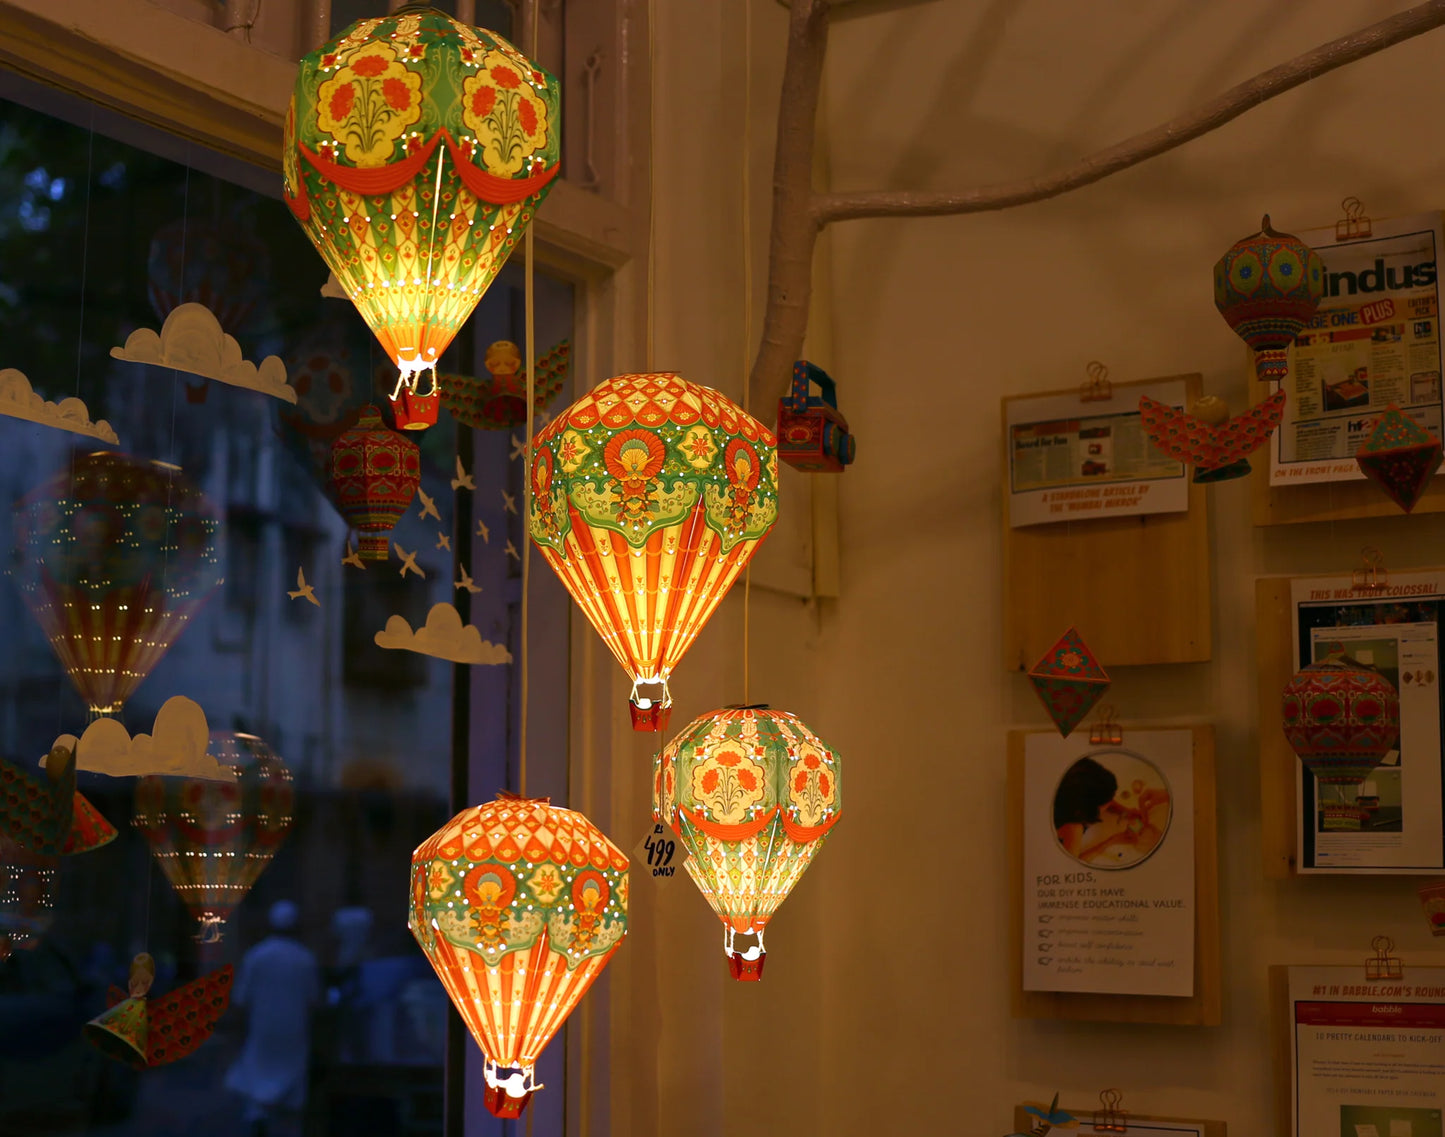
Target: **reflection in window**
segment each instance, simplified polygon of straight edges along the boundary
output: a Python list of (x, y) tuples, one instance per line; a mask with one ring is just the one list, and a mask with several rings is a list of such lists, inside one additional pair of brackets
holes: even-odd
[[(349, 532), (328, 494), (330, 445), (393, 381), (392, 367), (350, 305), (318, 295), (327, 270), (280, 201), (9, 101), (0, 104), (0, 366), (20, 368), (47, 400), (79, 395), (138, 461), (175, 464), (215, 511), (218, 587), (126, 701), (119, 717), (131, 735), (151, 734), (165, 700), (182, 694), (203, 707), (210, 731), (258, 738), (289, 770), (291, 827), (226, 919), (219, 943), (197, 941), (202, 922), (147, 843), (146, 802), (134, 778), (80, 774), (77, 787), (119, 832), (106, 847), (59, 861), (51, 926), (35, 947), (0, 961), (0, 1135), (73, 1134), (113, 1137), (440, 1134), (450, 1003), (404, 923), (411, 851), (451, 815), (456, 725), (462, 721), (468, 801), (490, 798), (515, 770), (516, 669), (473, 668), (465, 708), (454, 704), (454, 667), (433, 657), (378, 647), (373, 637), (394, 614), (419, 627), (433, 604), (455, 601), (488, 638), (518, 648), (519, 563), (505, 552), (525, 540), (519, 517), (504, 510), (503, 489), (519, 498), (522, 472), (508, 431), (459, 432), (449, 416), (420, 436), (422, 486), (441, 516), (423, 518), (415, 501), (391, 533), (425, 576), (399, 574), (399, 559), (343, 565)], [(0, 596), (0, 757), (31, 772), (59, 734), (84, 732), (88, 708), (29, 608), (12, 551)], [(229, 1008), (194, 1054), (139, 1071), (85, 1041), (81, 1027), (106, 1012), (110, 987), (125, 997), (140, 952), (153, 957), (152, 1002), (227, 965), (235, 968)], [(109, 349), (187, 300), (209, 305), (249, 360), (279, 354), (299, 395), (295, 406), (209, 380), (110, 358)], [(55, 477), (68, 479), (92, 440), (0, 416), (0, 496), (15, 504)], [(521, 337), (520, 275), (509, 267), (444, 360), (443, 371), (483, 374), (488, 344)], [(559, 586), (534, 578), (533, 673), (567, 674), (567, 606)], [(533, 719), (549, 718), (547, 758), (533, 757), (533, 778), (566, 803), (566, 683), (549, 693), (533, 678)], [(197, 851), (243, 807), (226, 795), (170, 801), (169, 825), (190, 826)], [(539, 279), (539, 349), (571, 334), (571, 287)], [(562, 1133), (562, 1036), (552, 1045), (555, 1112), (537, 1112), (533, 1133)], [(18, 517), (0, 509), (0, 545), (16, 550)], [(459, 454), (472, 470), (476, 492), (452, 490)], [(481, 592), (458, 590), (458, 556)], [(0, 843), (0, 920), (3, 916), (6, 849)], [(299, 569), (319, 604), (297, 596)], [(468, 1133), (508, 1133), (478, 1120)]]

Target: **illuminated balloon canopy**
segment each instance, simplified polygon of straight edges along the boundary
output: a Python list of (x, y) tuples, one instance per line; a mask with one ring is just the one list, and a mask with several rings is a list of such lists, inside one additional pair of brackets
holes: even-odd
[[(689, 853), (686, 868), (725, 927), (724, 947), (734, 979), (760, 980), (765, 962), (763, 930), (804, 872), (841, 814), (840, 757), (796, 716), (762, 706), (726, 708), (698, 718), (669, 743), (654, 763), (654, 817), (675, 829)], [(754, 935), (756, 944), (739, 948), (738, 935)]]
[(627, 932), (628, 858), (582, 814), (550, 805), (548, 800), (500, 796), (494, 801), (464, 810), (418, 847), (413, 856), (410, 928), (485, 1056), (485, 1105), (496, 1116), (517, 1118), (536, 1089), (535, 1065), (540, 1053), (605, 966)]
[(634, 681), (632, 712), (635, 729), (664, 730), (671, 702), (667, 678), (769, 531), (777, 515), (777, 459), (773, 432), (718, 392), (670, 373), (621, 375), (597, 385), (534, 438), (530, 537)]
[[(399, 426), (420, 429), (435, 422), (440, 398), (434, 366), (520, 239), (560, 168), (560, 85), (503, 38), (423, 5), (408, 5), (390, 15), (362, 20), (302, 59), (285, 126), (283, 157), (286, 199), (295, 217), (401, 372), (392, 399)], [(433, 383), (425, 396), (417, 391), (419, 376), (430, 369)]]
[(70, 468), (24, 498), (17, 507), (17, 557), (15, 579), (28, 606), (93, 715), (116, 714), (220, 582), (220, 518), (207, 499), (185, 479), (178, 466), (99, 451), (75, 457)]
[(230, 768), (237, 775), (233, 782), (150, 775), (137, 780), (134, 823), (146, 840), (171, 885), (200, 924), (202, 941), (218, 942), (224, 922), (264, 870), (291, 827), (294, 796), (292, 775), (284, 763), (259, 736), (230, 732), (212, 732), (208, 750), (221, 766)]

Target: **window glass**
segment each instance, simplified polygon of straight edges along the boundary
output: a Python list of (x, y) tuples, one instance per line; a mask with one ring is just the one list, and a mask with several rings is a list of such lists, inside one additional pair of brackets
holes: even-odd
[[(419, 628), (433, 605), (450, 601), (517, 660), (522, 528), (502, 489), (521, 507), (521, 430), (459, 430), (450, 416), (410, 440), (420, 447), (420, 491), (390, 535), (387, 560), (343, 563), (356, 542), (329, 489), (330, 448), (394, 383), (394, 369), (349, 303), (319, 295), (327, 270), (280, 200), (177, 160), (175, 139), (139, 147), (32, 108), (43, 96), (0, 104), (0, 368), (18, 368), (44, 400), (78, 397), (121, 438), (117, 447), (5, 415), (0, 422), (0, 538), (8, 569), (0, 595), (0, 758), (44, 790), (40, 759), (60, 734), (81, 735), (102, 704), (153, 754), (193, 751), (199, 728), (161, 707), (183, 695), (204, 709), (211, 756), (233, 757), (247, 772), (223, 792), (83, 772), (76, 787), (117, 832), (108, 845), (36, 864), (32, 852), (0, 836), (0, 929), (30, 940), (0, 962), (0, 1133), (133, 1135), (438, 1134), (442, 1126), (450, 1004), (404, 923), (411, 851), (452, 814), (454, 793), (473, 803), (516, 781), (519, 675), (515, 664), (461, 669), (431, 656), (379, 647), (374, 638), (397, 615)], [(110, 355), (140, 329), (159, 329), (171, 308), (191, 300), (209, 306), (246, 361), (279, 355), (299, 396), (294, 406), (255, 391)], [(135, 1024), (113, 1017), (102, 1049), (83, 1030), (133, 978), (132, 959), (143, 951), (154, 959), (151, 1032), (173, 1037), (164, 997), (231, 965), (230, 1002), (207, 1041), (176, 1062), (138, 1070), (123, 1060)], [(534, 785), (566, 804), (567, 598), (539, 558), (534, 563), (532, 724), (548, 745), (529, 770)], [(509, 265), (444, 360), (442, 370), (485, 376), (490, 344), (521, 337), (520, 272)], [(537, 327), (541, 351), (571, 335), (571, 286), (539, 278)], [(106, 597), (75, 591), (75, 552), (97, 541), (129, 550), (105, 563)], [(560, 1105), (533, 1121), (533, 1133), (562, 1133)], [(232, 854), (206, 888), (193, 887), (218, 853)], [(459, 458), (478, 489), (454, 489)], [(566, 1094), (561, 1065), (542, 1099)], [(118, 694), (96, 676), (138, 678)], [(213, 922), (218, 941), (196, 939)]]

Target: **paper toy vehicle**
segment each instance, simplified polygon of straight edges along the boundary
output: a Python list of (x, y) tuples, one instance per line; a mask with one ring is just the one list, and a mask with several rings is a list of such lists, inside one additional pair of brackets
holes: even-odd
[[(796, 469), (806, 472), (840, 472), (855, 459), (856, 441), (850, 432), (847, 421), (837, 408), (836, 383), (825, 371), (808, 361), (800, 360), (795, 363), (791, 393), (779, 401), (777, 432), (779, 458)], [(810, 395), (810, 385), (818, 384), (822, 397)]]

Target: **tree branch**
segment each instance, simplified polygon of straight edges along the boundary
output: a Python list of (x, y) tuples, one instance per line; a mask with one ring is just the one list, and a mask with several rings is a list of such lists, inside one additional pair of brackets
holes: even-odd
[(818, 195), (813, 202), (812, 221), (818, 227), (837, 221), (880, 216), (936, 216), (992, 211), (1044, 200), (1090, 184), (1207, 134), (1266, 101), (1328, 72), (1445, 24), (1445, 0), (1430, 0), (1404, 12), (1327, 43), (1241, 83), (1211, 101), (1160, 126), (1088, 156), (1063, 169), (1041, 177), (991, 185), (959, 193), (894, 191), (872, 191)]

